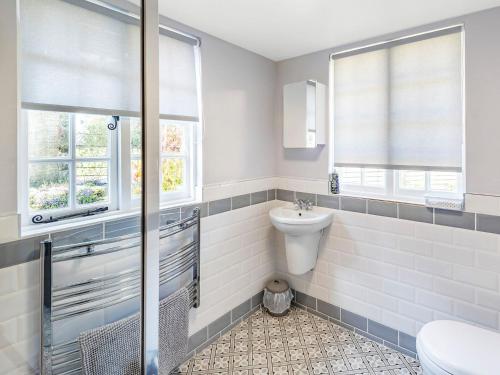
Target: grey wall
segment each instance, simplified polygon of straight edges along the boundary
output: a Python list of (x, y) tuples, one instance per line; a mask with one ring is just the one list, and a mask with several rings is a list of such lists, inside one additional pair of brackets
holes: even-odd
[(17, 58), (16, 35), (17, 31), (16, 0), (4, 0), (0, 2), (0, 13), (2, 17), (0, 24), (0, 111), (2, 122), (0, 126), (2, 133), (0, 140), (0, 148), (1, 152), (0, 165), (0, 175), (4, 178), (0, 188), (0, 216), (12, 214), (17, 212), (17, 186), (16, 182), (17, 176), (17, 98), (18, 94), (17, 77)]
[(284, 150), (282, 146), (282, 85), (287, 83), (312, 78), (328, 84), (329, 55), (331, 52), (441, 27), (463, 23), (465, 27), (466, 104), (466, 193), (500, 195), (500, 12), (500, 6), (493, 9), (472, 14), (408, 30), (318, 52), (278, 62), (275, 125), (277, 168), (277, 175), (284, 176), (327, 179), (328, 151), (327, 147), (314, 150)]
[(202, 43), (202, 54), (203, 114), (205, 126), (204, 149), (204, 184), (262, 177), (275, 176), (274, 146), (274, 101), (276, 63), (212, 37), (204, 37)]
[(275, 176), (276, 174), (274, 126), (276, 78), (277, 64), (271, 60), (165, 17), (160, 17), (161, 23), (195, 35), (201, 38), (203, 120), (204, 120), (203, 157), (203, 185), (232, 181)]

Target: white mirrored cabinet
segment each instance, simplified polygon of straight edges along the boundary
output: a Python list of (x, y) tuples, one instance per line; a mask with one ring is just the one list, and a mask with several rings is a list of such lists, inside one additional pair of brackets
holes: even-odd
[(296, 82), (284, 85), (283, 90), (283, 118), (284, 122), (283, 133), (283, 147), (288, 148), (313, 148), (325, 144), (326, 108), (326, 86), (314, 80), (308, 80), (306, 81)]

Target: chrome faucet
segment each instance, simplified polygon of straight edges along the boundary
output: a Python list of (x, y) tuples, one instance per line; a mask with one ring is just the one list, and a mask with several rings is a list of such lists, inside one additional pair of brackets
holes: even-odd
[(300, 210), (312, 210), (313, 206), (313, 202), (309, 200), (305, 199), (295, 199), (294, 202), (295, 209)]

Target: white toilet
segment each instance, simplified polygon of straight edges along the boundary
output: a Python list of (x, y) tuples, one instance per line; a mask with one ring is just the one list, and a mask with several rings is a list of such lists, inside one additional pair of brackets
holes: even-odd
[(465, 323), (447, 320), (438, 320), (426, 324), (417, 335), (417, 351), (424, 375), (500, 375), (500, 334)]

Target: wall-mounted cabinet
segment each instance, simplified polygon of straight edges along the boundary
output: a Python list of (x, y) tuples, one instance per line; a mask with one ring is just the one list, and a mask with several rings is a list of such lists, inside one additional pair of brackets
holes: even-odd
[(286, 148), (314, 148), (325, 143), (326, 137), (325, 133), (327, 116), (326, 111), (326, 86), (314, 80), (306, 80), (308, 81), (297, 82), (284, 85), (283, 90), (283, 117), (284, 121), (283, 134), (283, 146)]

